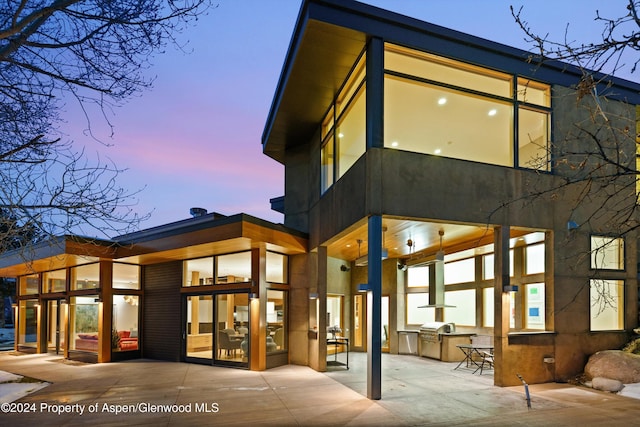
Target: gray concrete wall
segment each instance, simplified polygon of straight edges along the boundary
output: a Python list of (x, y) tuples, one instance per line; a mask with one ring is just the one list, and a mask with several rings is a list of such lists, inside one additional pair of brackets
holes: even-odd
[[(589, 318), (589, 280), (595, 273), (589, 267), (590, 234), (616, 234), (615, 207), (635, 202), (635, 175), (619, 181), (615, 186), (598, 183), (590, 188), (586, 201), (581, 201), (582, 186), (565, 187), (563, 177), (584, 173), (598, 163), (589, 161), (582, 165), (573, 161), (581, 156), (566, 155), (585, 149), (584, 135), (576, 132), (576, 123), (599, 133), (604, 121), (591, 115), (597, 105), (588, 97), (578, 102), (573, 92), (565, 88), (554, 87), (552, 132), (559, 163), (551, 174), (389, 149), (370, 149), (321, 198), (319, 175), (320, 142), (317, 134), (307, 146), (297, 148), (287, 157), (285, 223), (310, 234), (310, 248), (315, 248), (368, 215), (377, 214), (431, 220), (520, 227), (550, 230), (549, 237), (553, 240), (552, 269), (546, 282), (549, 290), (547, 313), (555, 334), (510, 336), (505, 360), (503, 385), (519, 384), (515, 372), (521, 373), (531, 383), (568, 379), (581, 372), (589, 355), (599, 350), (620, 347), (628, 338), (626, 331), (591, 332)], [(625, 280), (625, 326), (627, 330), (638, 326), (637, 235), (634, 231), (625, 235), (626, 270), (610, 273), (607, 278)], [(616, 102), (602, 104), (611, 123), (622, 132), (615, 134), (616, 147), (628, 156), (622, 161), (632, 166), (635, 161), (635, 107)], [(397, 279), (391, 277), (385, 264), (383, 274), (384, 294), (392, 297), (391, 307), (398, 308)], [(353, 293), (358, 283), (366, 283), (366, 269), (351, 268), (351, 288)], [(579, 229), (569, 232), (566, 225), (569, 220), (582, 224)], [(555, 364), (543, 363), (545, 357), (554, 357)], [(400, 313), (395, 312), (391, 316), (397, 324)], [(575, 108), (581, 103), (590, 109)]]

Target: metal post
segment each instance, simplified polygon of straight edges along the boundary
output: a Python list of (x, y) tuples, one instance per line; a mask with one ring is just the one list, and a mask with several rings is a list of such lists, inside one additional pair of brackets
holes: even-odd
[(381, 328), (382, 268), (382, 217), (378, 215), (369, 217), (368, 224), (368, 282), (369, 286), (368, 299), (368, 327), (367, 364), (367, 398), (378, 401), (381, 397)]

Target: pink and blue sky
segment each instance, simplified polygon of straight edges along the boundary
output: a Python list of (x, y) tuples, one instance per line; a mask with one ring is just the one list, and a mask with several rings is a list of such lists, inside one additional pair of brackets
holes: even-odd
[[(129, 168), (120, 178), (120, 185), (131, 191), (139, 190), (137, 212), (153, 212), (150, 219), (140, 226), (147, 228), (188, 218), (191, 206), (230, 215), (242, 212), (275, 222), (283, 222), (283, 215), (270, 210), (269, 199), (284, 194), (284, 168), (261, 152), (261, 136), (302, 0), (219, 0), (218, 6), (178, 37), (181, 42), (187, 42), (187, 54), (171, 48), (155, 59), (149, 75), (156, 76), (154, 88), (113, 111), (114, 134), (112, 138), (104, 127), (94, 123), (97, 136), (113, 146), (106, 149), (82, 134), (85, 122), (67, 116), (69, 137), (86, 146), (87, 152), (97, 151), (113, 160), (120, 168)], [(617, 17), (626, 12), (626, 0), (595, 1), (525, 0), (365, 0), (370, 4), (439, 25), (526, 50), (531, 48), (511, 15), (509, 5), (524, 6), (523, 14), (537, 32), (556, 40), (564, 39), (567, 22), (569, 38), (578, 41), (598, 41), (603, 25), (594, 21), (597, 8), (604, 16)]]

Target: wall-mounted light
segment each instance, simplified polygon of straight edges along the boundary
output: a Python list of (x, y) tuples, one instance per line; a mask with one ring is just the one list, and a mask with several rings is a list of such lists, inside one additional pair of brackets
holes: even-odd
[(69, 304), (68, 303), (67, 299), (61, 299), (60, 302), (61, 305), (65, 304)]
[(350, 271), (350, 267), (344, 264), (343, 263), (340, 267), (340, 271), (345, 272), (346, 272)]
[(99, 303), (103, 302), (103, 301), (102, 297), (97, 297), (99, 298), (95, 298), (94, 301), (94, 302)]
[(249, 299), (252, 300), (258, 299), (258, 294), (256, 293), (250, 293), (249, 295)]

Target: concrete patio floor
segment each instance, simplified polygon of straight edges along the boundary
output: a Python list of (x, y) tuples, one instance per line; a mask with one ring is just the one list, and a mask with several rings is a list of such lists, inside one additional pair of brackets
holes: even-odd
[(261, 372), (190, 364), (143, 360), (104, 364), (83, 364), (68, 362), (55, 355), (16, 355), (12, 352), (2, 352), (0, 356), (0, 370), (48, 382), (47, 386), (3, 407), (0, 425), (74, 426), (79, 425), (143, 425), (166, 426), (199, 425), (252, 426), (451, 426), (472, 424), (481, 426), (510, 425), (542, 426), (557, 425), (632, 425), (640, 418), (640, 402), (635, 399), (564, 384), (530, 385), (532, 409), (527, 408), (523, 387), (494, 387), (491, 371), (480, 376), (467, 369), (453, 370), (457, 363), (445, 363), (414, 356), (383, 355), (383, 378), (382, 399), (374, 402), (366, 398), (366, 355), (359, 353), (350, 354), (350, 370), (332, 367), (328, 373), (318, 373), (307, 367), (289, 365)]

